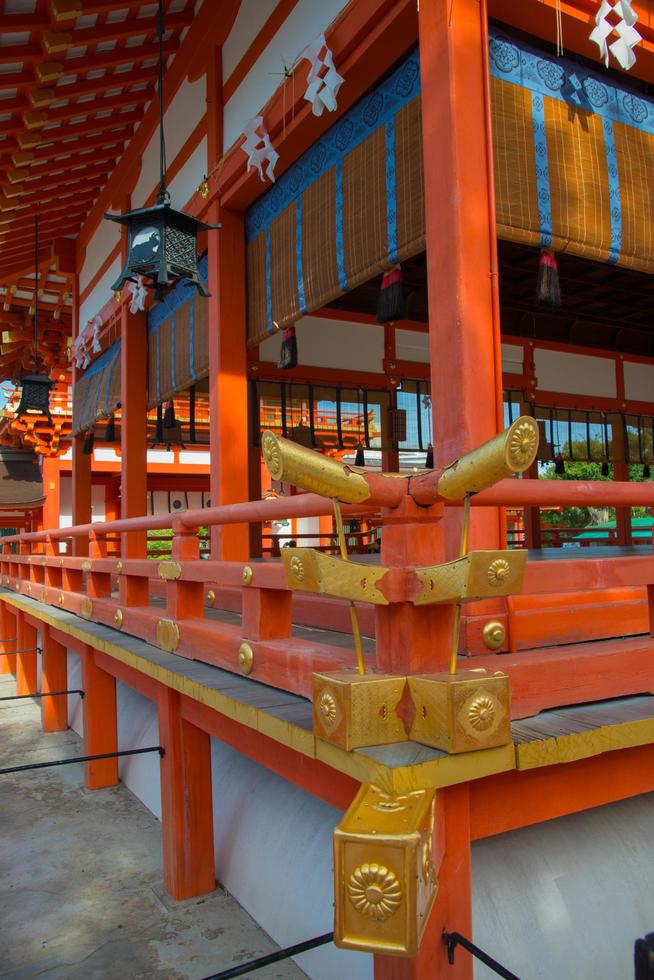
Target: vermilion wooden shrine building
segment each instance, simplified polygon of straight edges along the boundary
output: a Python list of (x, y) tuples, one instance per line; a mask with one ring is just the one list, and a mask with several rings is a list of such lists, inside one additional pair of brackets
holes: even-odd
[[(162, 821), (164, 887), (177, 899), (200, 895), (222, 883), (281, 946), (334, 930), (334, 942), (298, 959), (311, 978), (472, 977), (472, 955), (443, 942), (443, 933), (459, 932), (522, 978), (632, 976), (633, 942), (654, 927), (649, 903), (654, 779), (654, 644), (651, 633), (654, 375), (652, 202), (654, 198), (654, 3), (644, 0), (228, 0), (165, 0), (163, 101), (167, 188), (174, 208), (212, 225), (182, 257), (208, 285), (207, 298), (175, 271), (158, 292), (144, 275), (116, 285), (139, 246), (169, 249), (149, 226), (140, 238), (106, 217), (153, 206), (160, 188), (157, 4), (111, 0), (5, 0), (0, 21), (0, 363), (10, 389), (0, 429), (3, 457), (0, 575), (0, 670), (15, 673), (19, 694), (82, 687), (85, 700), (42, 699), (43, 730), (77, 729), (88, 755), (159, 741), (166, 754), (86, 763), (86, 786), (99, 789), (123, 780)], [(19, 401), (33, 372), (50, 378), (49, 411), (21, 411)], [(574, 506), (605, 514), (586, 530), (564, 524)], [(378, 304), (393, 295), (404, 309), (378, 323)]]

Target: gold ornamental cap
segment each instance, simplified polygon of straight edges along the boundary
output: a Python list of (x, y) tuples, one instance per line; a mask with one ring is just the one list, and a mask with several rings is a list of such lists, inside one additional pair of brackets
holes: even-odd
[(506, 430), (469, 453), (450, 464), (443, 470), (438, 483), (438, 492), (441, 497), (448, 500), (462, 500), (466, 495), (479, 492), (516, 473), (522, 473), (530, 467), (536, 459), (539, 443), (539, 429), (536, 421), (531, 416), (521, 416)]
[(292, 441), (276, 435), (268, 429), (262, 434), (261, 445), (263, 457), (271, 477), (275, 480), (286, 482), (310, 492), (314, 492), (326, 498), (335, 498), (346, 503), (360, 503), (371, 497), (371, 490), (364, 476), (330, 457), (299, 445)]

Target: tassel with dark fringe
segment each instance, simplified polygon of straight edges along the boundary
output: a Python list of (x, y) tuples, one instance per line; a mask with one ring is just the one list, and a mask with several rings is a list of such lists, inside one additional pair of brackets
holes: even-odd
[(609, 477), (609, 462), (604, 458), (601, 462), (600, 473), (602, 477)]
[(554, 459), (555, 466), (554, 470), (555, 474), (560, 475), (565, 475), (566, 472), (565, 467), (564, 459), (561, 453), (557, 453)]
[(94, 429), (89, 429), (86, 433), (83, 445), (83, 451), (82, 449), (84, 455), (93, 455), (94, 439)]
[(290, 326), (284, 330), (283, 337), (278, 364), (278, 368), (283, 369), (290, 369), (296, 367), (298, 362), (298, 353), (296, 333), (294, 326)]
[(377, 310), (376, 317), (378, 323), (388, 323), (403, 319), (406, 315), (402, 272), (400, 264), (394, 266), (391, 270), (383, 275), (377, 303)]
[(644, 480), (650, 479), (650, 460), (647, 456), (644, 461), (643, 470), (642, 475)]
[(365, 457), (363, 445), (359, 443), (356, 450), (354, 465), (358, 467), (365, 467)]
[(562, 302), (557, 262), (553, 252), (543, 248), (540, 255), (536, 294), (535, 299), (536, 305), (542, 305), (554, 307), (560, 307)]
[(177, 425), (175, 413), (174, 402), (172, 399), (167, 402), (163, 417), (163, 429), (169, 429), (173, 428)]
[(114, 443), (116, 440), (116, 428), (114, 416), (112, 414), (108, 420), (105, 432), (105, 441), (109, 443)]
[(430, 443), (427, 448), (425, 464), (425, 468), (433, 469), (434, 465), (434, 460), (433, 447), (431, 443)]

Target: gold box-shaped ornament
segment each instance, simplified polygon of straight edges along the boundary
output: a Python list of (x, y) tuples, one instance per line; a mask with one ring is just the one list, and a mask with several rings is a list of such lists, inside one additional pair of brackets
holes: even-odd
[(360, 675), (352, 670), (323, 674), (313, 674), (313, 728), (314, 734), (349, 751), (366, 746), (406, 741), (408, 736), (396, 709), (403, 695), (407, 677), (377, 674)]
[(437, 876), (432, 856), (435, 815), (435, 795), (433, 790), (419, 790), (400, 796), (389, 796), (376, 786), (363, 785), (334, 834), (335, 904), (334, 941), (338, 947), (395, 956), (416, 956), (438, 888)]
[(461, 671), (453, 675), (445, 673), (412, 676), (408, 678), (410, 693), (416, 709), (409, 736), (414, 741), (451, 753), (458, 753), (509, 744), (512, 739), (510, 724), (510, 689), (508, 676), (500, 673), (489, 675), (482, 669)]

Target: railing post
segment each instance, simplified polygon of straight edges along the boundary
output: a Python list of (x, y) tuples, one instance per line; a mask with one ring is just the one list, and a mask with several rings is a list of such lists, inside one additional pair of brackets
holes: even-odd
[[(92, 598), (108, 598), (111, 594), (111, 577), (110, 573), (104, 572), (88, 571), (87, 576), (87, 587), (88, 595)], [(107, 554), (106, 537), (100, 532), (92, 531), (90, 535), (89, 558), (91, 561), (96, 558), (105, 558)]]
[[(42, 661), (41, 688), (43, 693), (66, 690), (67, 686), (67, 650), (63, 645), (53, 639), (49, 625), (43, 624), (42, 629)], [(41, 699), (41, 713), (42, 727), (45, 732), (65, 731), (68, 727), (68, 699), (64, 696), (46, 697)]]
[(45, 554), (49, 563), (45, 568), (45, 585), (50, 587), (61, 588), (62, 582), (62, 570), (60, 566), (53, 564), (57, 559), (59, 551), (57, 539), (48, 534), (45, 549)]
[(215, 887), (215, 873), (213, 832), (210, 736), (182, 717), (182, 694), (162, 686), (158, 700), (159, 742), (165, 753), (161, 760), (161, 795), (164, 886), (174, 900), (181, 900), (212, 891)]
[(15, 616), (11, 614), (6, 602), (0, 600), (0, 624), (1, 638), (4, 642), (0, 643), (0, 674), (16, 674), (16, 656), (10, 652), (18, 648), (15, 642), (5, 642), (15, 637), (16, 637), (16, 627)]
[[(37, 652), (30, 652), (16, 655), (16, 693), (20, 695), (37, 693)], [(37, 631), (32, 625), (27, 623), (25, 616), (22, 612), (16, 612), (17, 626), (17, 650), (31, 650), (36, 647)]]
[(293, 593), (289, 590), (278, 590), (251, 586), (244, 588), (242, 595), (242, 633), (245, 638), (256, 640), (267, 640), (282, 639), (291, 635), (292, 623), (292, 609)]
[[(82, 679), (82, 688), (86, 694), (83, 700), (83, 725), (84, 755), (91, 755), (118, 751), (117, 726), (116, 679), (96, 665), (94, 651), (91, 647), (85, 646), (81, 657)], [(116, 785), (118, 781), (118, 760), (114, 758), (85, 763), (85, 786), (89, 789), (96, 789)]]
[[(173, 620), (202, 617), (204, 607), (204, 582), (184, 581), (173, 579), (166, 582), (166, 593), (167, 613)], [(199, 561), (199, 542), (196, 528), (186, 528), (179, 519), (174, 519), (172, 523), (173, 537), (171, 545), (171, 561), (180, 562)]]

